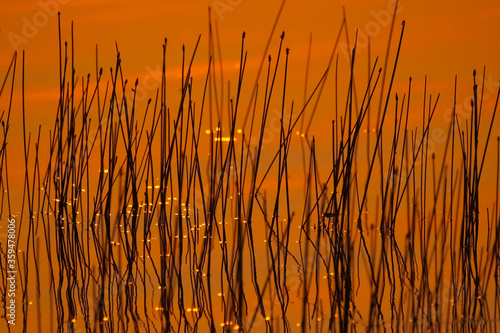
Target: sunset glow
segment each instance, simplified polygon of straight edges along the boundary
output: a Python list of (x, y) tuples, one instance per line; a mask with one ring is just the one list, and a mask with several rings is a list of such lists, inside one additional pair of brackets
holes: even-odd
[(496, 113), (500, 94), (500, 19), (500, 5), (497, 1), (363, 0), (349, 1), (152, 0), (145, 2), (125, 0), (22, 0), (3, 4), (0, 16), (0, 194), (1, 293), (4, 297), (0, 331), (57, 332), (178, 332), (229, 332), (428, 331), (496, 331), (500, 321), (500, 282), (497, 278), (500, 261), (500, 128)]

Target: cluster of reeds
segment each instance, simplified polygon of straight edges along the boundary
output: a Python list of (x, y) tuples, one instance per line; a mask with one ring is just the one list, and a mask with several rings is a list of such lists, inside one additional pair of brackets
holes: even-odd
[[(488, 176), (497, 189), (492, 210), (482, 211), (480, 186), (496, 111), (484, 113), (475, 73), (469, 121), (462, 121), (453, 113), (439, 164), (436, 154), (429, 154), (429, 132), (439, 99), (424, 93), (421, 127), (409, 127), (411, 81), (402, 97), (394, 93), (394, 80), (405, 28), (403, 23), (393, 65), (370, 65), (368, 83), (360, 95), (355, 82), (356, 47), (352, 53), (347, 94), (343, 109), (336, 93), (332, 124), (331, 161), (326, 176), (318, 159), (317, 147), (322, 145), (307, 133), (328, 77), (335, 76), (335, 90), (340, 86), (337, 77), (339, 63), (335, 48), (328, 66), (300, 108), (287, 93), (289, 49), (283, 50), (284, 33), (276, 51), (263, 59), (264, 84), (245, 85), (246, 50), (244, 33), (235, 91), (219, 80), (222, 74), (216, 70), (216, 38), (209, 32), (210, 56), (204, 81), (194, 81), (191, 71), (198, 44), (190, 56), (183, 47), (180, 99), (174, 104), (167, 98), (166, 77), (167, 39), (162, 47), (162, 84), (145, 106), (135, 101), (138, 80), (131, 84), (123, 75), (121, 57), (117, 49), (116, 65), (107, 74), (96, 61), (96, 74), (77, 78), (73, 44), (60, 42), (59, 102), (53, 128), (48, 133), (41, 128), (35, 137), (24, 131), (24, 198), (10, 198), (7, 156), (10, 107), (1, 115), (3, 135), (0, 153), (1, 218), (12, 215), (11, 206), (21, 204), (19, 254), (21, 309), (24, 330), (81, 332), (162, 331), (334, 331), (379, 330), (412, 331), (445, 330), (495, 331), (500, 310), (498, 189), (500, 150), (497, 137), (496, 176)], [(279, 124), (272, 142), (265, 138), (274, 104), (279, 103)], [(0, 92), (10, 81), (12, 97), (18, 57), (15, 53)], [(302, 162), (304, 191), (289, 181)], [(375, 132), (369, 125), (372, 111), (378, 111)], [(250, 100), (241, 100), (243, 88), (253, 90)], [(6, 283), (4, 273), (0, 284), (4, 302)], [(337, 40), (348, 30), (344, 19)], [(21, 78), (24, 92), (24, 53)], [(30, 113), (22, 107), (23, 122)], [(485, 128), (484, 117), (491, 117)]]

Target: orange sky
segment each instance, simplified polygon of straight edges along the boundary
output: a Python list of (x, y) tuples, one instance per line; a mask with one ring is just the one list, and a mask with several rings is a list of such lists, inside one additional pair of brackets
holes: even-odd
[[(95, 46), (99, 45), (99, 62), (106, 70), (115, 63), (115, 41), (122, 54), (125, 75), (132, 81), (136, 78), (143, 79), (152, 71), (157, 71), (161, 62), (161, 45), (164, 38), (168, 38), (168, 72), (179, 72), (181, 48), (183, 42), (190, 55), (199, 34), (202, 38), (197, 58), (203, 75), (206, 70), (207, 48), (208, 7), (213, 6), (213, 17), (217, 20), (226, 76), (236, 73), (234, 64), (238, 62), (241, 32), (245, 31), (249, 62), (247, 69), (257, 68), (281, 2), (233, 0), (191, 1), (116, 1), (47, 0), (33, 1), (21, 0), (3, 5), (0, 17), (0, 63), (4, 73), (16, 45), (18, 50), (26, 50), (26, 89), (28, 110), (34, 119), (43, 120), (43, 116), (53, 108), (57, 95), (58, 43), (56, 9), (62, 12), (62, 34), (64, 40), (70, 40), (70, 25), (73, 20), (75, 27), (75, 44), (77, 75), (95, 74)], [(402, 19), (407, 22), (397, 81), (405, 85), (409, 75), (415, 77), (414, 86), (422, 85), (424, 74), (429, 76), (429, 87), (435, 93), (440, 92), (450, 99), (454, 75), (458, 75), (465, 92), (469, 92), (472, 69), (482, 70), (483, 65), (496, 81), (500, 72), (497, 56), (500, 47), (495, 35), (500, 29), (500, 5), (494, 1), (463, 1), (445, 2), (401, 0), (393, 42), (397, 40)], [(276, 53), (280, 31), (286, 31), (285, 46), (291, 48), (291, 73), (298, 90), (302, 92), (309, 37), (312, 33), (312, 63), (309, 86), (316, 82), (325, 68), (342, 19), (342, 9), (345, 5), (351, 44), (357, 27), (360, 37), (358, 55), (360, 69), (366, 71), (367, 47), (362, 38), (370, 34), (372, 43), (372, 57), (379, 55), (382, 66), (390, 27), (387, 15), (394, 5), (394, 1), (352, 1), (344, 3), (333, 1), (305, 1), (289, 0), (284, 5), (269, 52)], [(254, 70), (247, 72), (248, 82), (254, 82)], [(340, 52), (340, 65), (346, 65), (345, 53)], [(303, 100), (302, 93), (295, 100)], [(394, 54), (395, 44), (391, 46)]]
[[(199, 34), (202, 34), (200, 60), (206, 59), (208, 7), (213, 6), (213, 15), (218, 21), (223, 56), (229, 63), (238, 57), (241, 32), (246, 31), (249, 57), (260, 59), (281, 2), (233, 0), (191, 1), (181, 2), (169, 0), (140, 2), (136, 1), (116, 1), (47, 0), (33, 1), (22, 0), (3, 5), (0, 20), (0, 46), (3, 51), (0, 59), (5, 68), (14, 50), (12, 43), (20, 50), (26, 50), (29, 87), (37, 90), (48, 89), (57, 66), (57, 16), (53, 8), (60, 10), (62, 14), (63, 39), (69, 40), (70, 22), (75, 23), (75, 47), (79, 74), (94, 73), (95, 45), (99, 44), (101, 65), (106, 68), (113, 65), (116, 41), (125, 60), (124, 67), (132, 77), (145, 74), (147, 67), (155, 68), (159, 61), (163, 38), (168, 38), (171, 66), (175, 66), (181, 45), (185, 43), (188, 51), (192, 49)], [(500, 30), (499, 5), (494, 1), (464, 1), (444, 2), (400, 0), (398, 23), (405, 19), (407, 24), (399, 73), (402, 78), (412, 74), (415, 78), (428, 74), (431, 82), (451, 82), (455, 73), (466, 80), (472, 69), (486, 65), (490, 73), (499, 73), (499, 67), (495, 60), (499, 48), (495, 34)], [(372, 36), (373, 54), (384, 55), (389, 27), (386, 17), (396, 1), (352, 1), (345, 3), (333, 1), (304, 1), (288, 0), (285, 5), (276, 29), (276, 40), (282, 30), (286, 32), (285, 45), (292, 50), (293, 60), (299, 62), (303, 72), (310, 32), (313, 39), (313, 58), (320, 67), (328, 58), (342, 18), (342, 6), (345, 6), (351, 42), (354, 40), (355, 29), (359, 27), (360, 43), (364, 33)], [(360, 47), (358, 56), (366, 55), (366, 48)]]
[[(76, 75), (85, 76), (89, 73), (95, 78), (95, 60), (96, 44), (99, 48), (99, 66), (104, 68), (104, 79), (109, 80), (109, 68), (114, 66), (116, 55), (115, 41), (121, 53), (124, 74), (132, 83), (137, 78), (149, 97), (154, 97), (160, 72), (163, 39), (168, 38), (167, 55), (167, 79), (171, 87), (180, 87), (181, 47), (185, 44), (188, 58), (192, 54), (197, 38), (201, 34), (200, 45), (194, 65), (193, 77), (198, 83), (198, 93), (206, 74), (208, 53), (208, 8), (212, 6), (212, 17), (217, 23), (221, 46), (225, 81), (230, 80), (233, 95), (236, 85), (242, 31), (246, 32), (246, 47), (248, 58), (245, 76), (247, 98), (253, 86), (266, 44), (282, 1), (244, 0), (195, 0), (185, 1), (163, 0), (134, 1), (128, 0), (18, 0), (4, 3), (0, 14), (0, 76), (2, 80), (15, 50), (26, 52), (26, 108), (29, 122), (27, 130), (35, 136), (40, 123), (45, 139), (53, 125), (58, 97), (58, 36), (57, 11), (61, 12), (62, 34), (63, 40), (70, 40), (70, 25), (74, 21)], [(458, 104), (466, 108), (472, 89), (472, 71), (476, 68), (480, 74), (486, 65), (488, 93), (485, 104), (489, 119), (500, 75), (499, 51), (500, 3), (492, 0), (482, 1), (459, 0), (455, 1), (401, 0), (397, 17), (388, 68), (392, 68), (402, 20), (406, 21), (405, 33), (394, 90), (401, 94), (407, 93), (408, 77), (413, 76), (413, 110), (421, 112), (424, 76), (428, 75), (428, 92), (435, 96), (441, 92), (441, 99), (435, 118), (437, 127), (446, 128), (447, 112), (452, 106), (454, 77), (458, 76)], [(320, 0), (305, 1), (287, 0), (283, 8), (268, 53), (276, 55), (281, 30), (286, 32), (284, 47), (290, 48), (290, 63), (288, 105), (293, 99), (300, 106), (304, 100), (305, 77), (309, 40), (312, 35), (311, 67), (306, 91), (311, 92), (325, 70), (343, 18), (343, 5), (347, 16), (349, 39), (352, 44), (358, 28), (359, 42), (356, 70), (360, 78), (358, 94), (364, 91), (368, 50), (365, 37), (370, 35), (372, 60), (379, 55), (379, 66), (383, 66), (390, 28), (390, 17), (395, 1), (389, 0), (328, 1)], [(319, 148), (329, 152), (334, 89), (332, 73), (328, 79), (324, 94), (310, 132), (328, 145)], [(22, 120), (20, 110), (20, 57), (18, 63), (14, 106), (9, 137), (9, 160), (22, 166)], [(348, 83), (348, 61), (344, 52), (339, 49), (339, 77), (344, 88)], [(22, 197), (22, 181), (12, 185), (13, 196)], [(9, 175), (22, 177), (25, 168), (9, 168)], [(6, 96), (0, 96), (0, 112), (6, 109)], [(169, 90), (173, 106), (177, 102), (175, 89)], [(413, 119), (421, 120), (421, 114), (412, 114)], [(325, 155), (319, 157), (320, 161), (331, 159)], [(340, 45), (346, 45), (344, 34)], [(145, 106), (143, 98), (138, 104)], [(273, 107), (279, 108), (280, 100)], [(248, 97), (242, 110), (247, 107)], [(500, 134), (496, 129), (494, 137)]]

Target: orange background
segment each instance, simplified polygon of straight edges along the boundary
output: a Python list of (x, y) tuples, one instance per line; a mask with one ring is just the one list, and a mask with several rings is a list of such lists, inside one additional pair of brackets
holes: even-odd
[[(281, 32), (286, 31), (284, 47), (290, 48), (288, 100), (303, 106), (305, 89), (310, 93), (325, 71), (342, 22), (344, 5), (350, 42), (353, 46), (357, 29), (359, 38), (356, 67), (358, 94), (364, 91), (368, 69), (368, 49), (365, 36), (370, 36), (371, 62), (379, 55), (378, 67), (383, 66), (389, 37), (391, 14), (394, 8), (394, 1), (287, 1), (282, 9), (275, 31), (271, 32), (281, 5), (281, 1), (244, 0), (184, 1), (162, 0), (140, 1), (54, 0), (8, 2), (4, 0), (0, 16), (0, 75), (5, 74), (15, 49), (25, 52), (25, 98), (28, 123), (27, 129), (35, 138), (41, 123), (42, 137), (47, 138), (55, 119), (59, 94), (59, 64), (57, 11), (61, 11), (61, 31), (63, 41), (71, 41), (71, 21), (74, 25), (74, 43), (76, 75), (82, 78), (91, 73), (91, 80), (95, 80), (97, 44), (99, 67), (103, 68), (105, 82), (110, 78), (109, 68), (115, 66), (117, 46), (121, 54), (124, 75), (132, 84), (138, 77), (140, 86), (149, 97), (154, 97), (161, 73), (162, 43), (167, 37), (167, 83), (171, 106), (175, 106), (179, 97), (182, 55), (182, 45), (186, 45), (186, 60), (190, 58), (199, 35), (202, 35), (193, 68), (193, 75), (199, 95), (207, 72), (209, 7), (212, 7), (213, 28), (218, 28), (225, 82), (231, 81), (231, 96), (235, 94), (239, 64), (242, 32), (246, 33), (245, 45), (248, 55), (245, 77), (244, 97), (247, 104), (269, 36), (272, 40), (268, 52), (275, 57)], [(410, 127), (420, 126), (425, 75), (427, 75), (427, 92), (433, 96), (442, 93), (435, 117), (435, 127), (447, 129), (447, 112), (453, 105), (454, 79), (458, 76), (458, 104), (466, 109), (472, 90), (472, 70), (477, 69), (480, 75), (486, 65), (486, 83), (492, 90), (485, 99), (485, 110), (489, 122), (500, 75), (499, 53), (500, 7), (497, 1), (461, 1), (400, 0), (388, 64), (390, 76), (403, 19), (407, 23), (393, 92), (407, 93), (408, 79), (413, 76), (413, 91)], [(21, 60), (19, 56), (9, 142), (9, 161), (18, 167), (9, 167), (12, 198), (21, 198), (24, 172), (20, 84)], [(319, 155), (330, 151), (334, 82), (333, 73), (329, 78), (308, 136), (317, 138)], [(348, 84), (349, 64), (342, 47), (337, 50), (339, 57), (340, 100), (345, 100), (345, 88)], [(310, 37), (312, 41), (309, 77), (305, 79)], [(0, 111), (7, 109), (8, 95), (0, 96)], [(137, 106), (144, 108), (146, 99), (140, 98)], [(346, 38), (343, 32), (340, 43), (345, 46)], [(492, 137), (500, 135), (497, 125)], [(274, 107), (280, 109), (280, 101), (276, 99)], [(246, 103), (241, 110), (246, 111)]]

